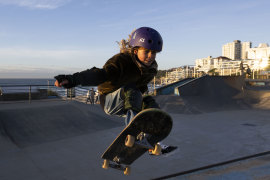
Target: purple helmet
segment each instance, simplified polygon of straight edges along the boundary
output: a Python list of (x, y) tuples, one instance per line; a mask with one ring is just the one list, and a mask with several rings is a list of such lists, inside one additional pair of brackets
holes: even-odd
[(143, 47), (147, 49), (159, 52), (162, 50), (163, 42), (161, 35), (154, 29), (149, 27), (143, 27), (136, 29), (131, 35), (131, 39), (129, 43), (130, 46), (134, 47), (138, 46)]

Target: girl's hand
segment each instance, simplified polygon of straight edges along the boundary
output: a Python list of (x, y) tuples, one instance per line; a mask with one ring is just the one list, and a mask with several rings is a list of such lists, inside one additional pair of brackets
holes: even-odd
[(68, 84), (69, 83), (68, 80), (63, 80), (60, 84), (57, 79), (54, 84), (56, 87), (61, 87)]

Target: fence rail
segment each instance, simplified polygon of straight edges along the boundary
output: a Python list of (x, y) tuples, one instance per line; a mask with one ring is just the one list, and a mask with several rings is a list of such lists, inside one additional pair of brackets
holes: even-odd
[(54, 99), (69, 100), (86, 101), (88, 91), (92, 88), (97, 88), (95, 87), (77, 87), (69, 89), (60, 88), (56, 87), (53, 85), (48, 85), (41, 84), (37, 85), (0, 85), (0, 102), (7, 101), (8, 101), (28, 100), (30, 104), (32, 100), (45, 99)]
[[(30, 104), (32, 100), (39, 99), (51, 99), (72, 100), (76, 100), (82, 102), (86, 102), (89, 94), (90, 89), (94, 88), (96, 91), (97, 87), (91, 87), (93, 86), (85, 87), (80, 87), (80, 86), (73, 88), (69, 89), (54, 87), (56, 86), (48, 84), (34, 84), (36, 85), (30, 84), (0, 84), (0, 102), (9, 101), (28, 100)], [(269, 86), (270, 77), (268, 73), (267, 75), (263, 75), (251, 76), (246, 75), (245, 79), (248, 81), (253, 82), (251, 81), (259, 82), (256, 84), (260, 85), (259, 81), (264, 81), (265, 85)], [(156, 88), (157, 87), (153, 88), (149, 83), (149, 93), (152, 95)], [(94, 98), (98, 99), (98, 95)], [(173, 84), (175, 81), (171, 83)]]

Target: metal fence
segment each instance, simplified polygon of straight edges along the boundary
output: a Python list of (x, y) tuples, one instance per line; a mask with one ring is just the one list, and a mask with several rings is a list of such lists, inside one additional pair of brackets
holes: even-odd
[(83, 102), (86, 102), (87, 97), (88, 93), (92, 88), (96, 89), (96, 87), (76, 87), (69, 89), (55, 87), (54, 85), (0, 85), (0, 102), (15, 101), (28, 101), (30, 104), (32, 100), (45, 100), (49, 99), (62, 100), (75, 100)]

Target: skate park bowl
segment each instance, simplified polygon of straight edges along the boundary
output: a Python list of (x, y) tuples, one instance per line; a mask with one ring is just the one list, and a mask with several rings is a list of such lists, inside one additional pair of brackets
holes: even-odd
[[(175, 88), (175, 94), (169, 94), (156, 96), (157, 101), (163, 109), (169, 112), (174, 113), (196, 113), (211, 112), (225, 110), (235, 110), (255, 108), (262, 109), (270, 109), (270, 88), (268, 80), (247, 80), (242, 76), (204, 76), (199, 78), (191, 80)], [(259, 86), (255, 84), (256, 82), (266, 82)]]
[[(146, 153), (132, 164), (132, 171), (130, 176), (124, 176), (122, 172), (113, 169), (103, 170), (101, 155), (123, 129), (125, 125), (123, 118), (106, 115), (99, 104), (91, 105), (76, 101), (52, 100), (37, 100), (22, 102), (6, 102), (0, 103), (0, 180), (7, 180), (57, 180), (62, 179), (71, 180), (76, 179), (80, 180), (93, 179), (151, 179), (173, 174), (177, 180), (182, 178), (177, 176), (182, 172), (222, 162), (226, 162), (270, 150), (269, 118), (270, 98), (270, 91), (266, 81), (263, 87), (254, 81), (248, 81), (239, 76), (221, 77), (206, 76), (201, 78), (195, 79), (176, 87), (180, 94), (159, 95), (155, 97), (161, 108), (172, 116), (174, 123), (171, 134), (165, 140), (165, 144), (179, 146), (177, 153), (167, 157), (156, 157), (150, 156)], [(260, 158), (265, 164), (260, 168), (265, 174), (256, 173), (260, 175), (269, 175), (269, 155)], [(208, 179), (209, 173), (204, 171), (204, 176)], [(237, 179), (237, 177), (230, 174), (231, 179)], [(245, 164), (240, 167), (242, 161), (238, 167), (244, 169)], [(221, 175), (227, 174), (222, 171)], [(268, 168), (266, 172), (262, 170)]]
[(9, 141), (19, 148), (24, 148), (54, 141), (93, 133), (110, 128), (121, 126), (124, 123), (117, 117), (106, 115), (99, 106), (91, 106), (90, 108), (86, 105), (75, 101), (67, 102), (68, 101), (50, 102), (40, 102), (35, 102), (32, 104), (28, 104), (21, 106), (23, 104), (6, 104), (6, 107), (1, 108), (0, 115), (0, 129), (1, 137), (7, 141)]

